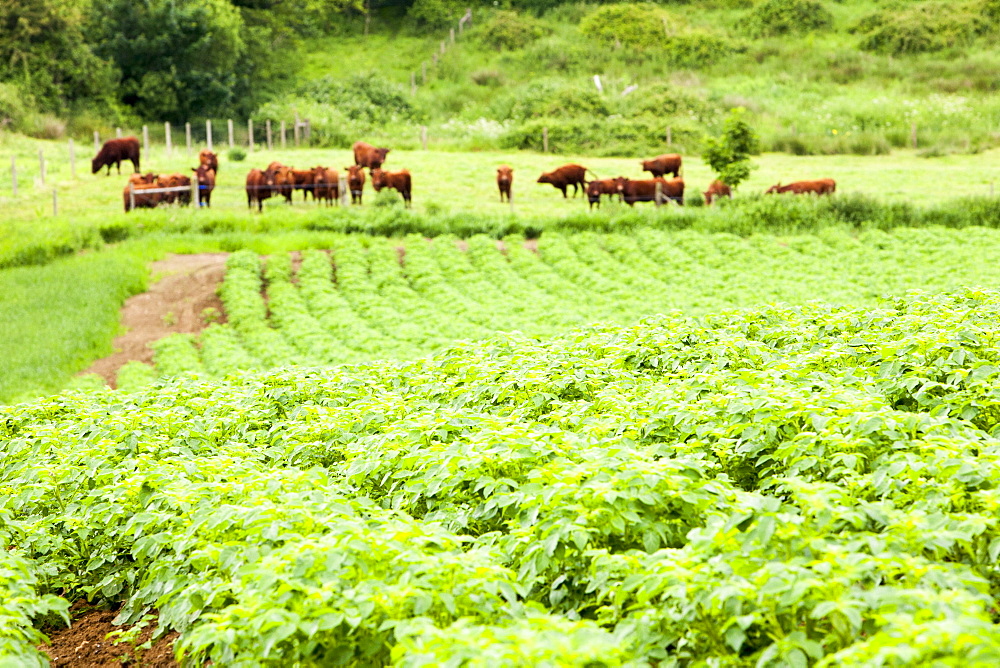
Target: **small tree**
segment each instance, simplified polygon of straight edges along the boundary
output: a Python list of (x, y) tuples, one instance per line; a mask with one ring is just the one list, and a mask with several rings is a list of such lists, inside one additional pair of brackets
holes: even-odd
[(705, 146), (702, 157), (718, 175), (718, 179), (731, 187), (735, 187), (748, 178), (751, 171), (757, 166), (750, 162), (750, 156), (759, 153), (759, 139), (755, 131), (744, 119), (745, 109), (741, 107), (732, 109), (724, 124), (721, 137), (705, 137)]

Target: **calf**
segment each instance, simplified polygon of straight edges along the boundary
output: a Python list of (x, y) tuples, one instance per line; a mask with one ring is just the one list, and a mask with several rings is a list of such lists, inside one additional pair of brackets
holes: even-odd
[(652, 159), (642, 161), (642, 170), (650, 172), (655, 178), (660, 178), (669, 172), (674, 177), (679, 177), (681, 171), (682, 159), (679, 154), (662, 154)]
[[(618, 179), (603, 179), (590, 181), (587, 185), (586, 191), (590, 208), (591, 210), (595, 204), (600, 208), (600, 199), (601, 195), (607, 195), (611, 197), (615, 195), (619, 195), (618, 187)], [(624, 177), (618, 177), (619, 179)]]
[(283, 165), (276, 161), (269, 164), (267, 171), (273, 172), (273, 182), (272, 191), (284, 197), (288, 204), (292, 204), (293, 191), (295, 184), (291, 168)]
[(365, 173), (362, 167), (356, 165), (352, 165), (344, 168), (347, 172), (348, 185), (352, 199), (352, 204), (362, 205), (363, 188), (366, 180)]
[(319, 201), (321, 200), (326, 202), (328, 206), (335, 202), (339, 205), (340, 192), (339, 173), (335, 170), (329, 168), (317, 167), (313, 169), (314, 175), (314, 197)]
[(249, 171), (246, 180), (246, 187), (248, 207), (252, 209), (253, 203), (257, 204), (259, 212), (262, 211), (262, 201), (271, 197), (273, 193), (275, 172), (269, 169), (265, 171), (256, 168)]
[(576, 164), (569, 164), (558, 168), (550, 172), (542, 174), (537, 181), (537, 183), (544, 184), (550, 184), (561, 191), (565, 199), (567, 196), (567, 189), (569, 185), (573, 185), (574, 189), (574, 197), (576, 197), (578, 191), (586, 189), (585, 175), (588, 170), (586, 167)]
[(722, 197), (732, 198), (732, 193), (730, 187), (720, 180), (714, 180), (703, 194), (706, 205), (711, 205), (715, 199)]
[(835, 192), (836, 186), (834, 179), (826, 178), (825, 179), (811, 180), (793, 182), (783, 186), (779, 183), (768, 189), (765, 194), (792, 192), (794, 194), (803, 194), (814, 193), (818, 195), (831, 194)]
[(203, 163), (197, 168), (192, 168), (196, 175), (198, 186), (198, 198), (199, 206), (210, 207), (211, 194), (215, 186), (215, 179), (216, 175), (215, 171)]
[(387, 153), (392, 149), (386, 148), (379, 148), (361, 141), (354, 143), (352, 147), (354, 155), (355, 164), (361, 167), (366, 167), (372, 170), (381, 168), (387, 157)]
[(132, 205), (134, 201), (135, 208), (155, 208), (160, 202), (162, 198), (160, 192), (144, 192), (151, 190), (159, 190), (161, 186), (154, 176), (153, 182), (146, 182), (140, 179), (130, 179), (123, 191), (123, 197), (124, 211), (128, 212), (132, 209)]
[(392, 188), (397, 190), (402, 196), (407, 207), (411, 207), (411, 173), (407, 170), (403, 170), (395, 172), (387, 172), (380, 169), (371, 169), (372, 184), (377, 193), (384, 188)]
[(217, 173), (219, 165), (217, 154), (206, 148), (199, 152), (199, 165), (205, 165)]
[(497, 170), (497, 183), (500, 195), (500, 203), (504, 201), (505, 194), (509, 203), (510, 201), (510, 196), (513, 177), (513, 172), (512, 168), (506, 165), (502, 165)]
[(96, 173), (103, 167), (107, 166), (107, 175), (109, 175), (111, 165), (115, 164), (120, 175), (120, 162), (127, 160), (132, 161), (135, 173), (140, 171), (140, 150), (138, 138), (131, 136), (130, 137), (111, 139), (105, 142), (98, 153), (92, 160), (92, 173)]
[(162, 201), (168, 204), (172, 204), (176, 202), (182, 205), (189, 205), (191, 200), (191, 180), (188, 176), (178, 173), (166, 175), (160, 175), (158, 180), (162, 188), (179, 188), (184, 186), (185, 190), (162, 193)]
[(304, 203), (308, 198), (309, 194), (314, 190), (315, 180), (315, 169), (303, 170), (290, 169), (290, 173), (294, 182), (293, 186), (294, 190), (302, 190)]
[(665, 200), (670, 199), (683, 206), (684, 181), (680, 177), (667, 180), (660, 178), (648, 180), (632, 180), (618, 176), (617, 183), (618, 191), (624, 202), (632, 206), (637, 202), (656, 201), (656, 186), (660, 183), (661, 191), (661, 197)]

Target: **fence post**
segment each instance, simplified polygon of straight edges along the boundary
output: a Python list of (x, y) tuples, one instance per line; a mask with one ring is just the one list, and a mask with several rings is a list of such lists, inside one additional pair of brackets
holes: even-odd
[(280, 138), (281, 148), (284, 149), (286, 148), (286, 124), (283, 119), (280, 124)]
[(40, 181), (41, 185), (45, 185), (45, 178), (46, 174), (44, 157), (42, 149), (39, 149), (38, 154), (39, 158), (40, 172)]
[(455, 29), (451, 27), (450, 32), (450, 41), (453, 45), (455, 43), (456, 39)]
[(99, 151), (100, 147), (100, 140), (98, 131), (94, 131), (93, 135), (94, 137), (94, 149), (95, 151)]
[(58, 202), (57, 189), (53, 187), (52, 195), (53, 213), (54, 217), (58, 215)]
[(668, 146), (672, 146), (672, 128), (671, 126), (667, 126), (666, 133), (666, 141)]
[(268, 151), (272, 150), (272, 135), (271, 120), (267, 118), (266, 123), (266, 143)]
[(427, 126), (423, 125), (421, 127), (421, 139), (422, 149), (426, 151), (427, 149)]
[(165, 136), (166, 152), (168, 157), (170, 157), (172, 153), (172, 145), (171, 126), (169, 122), (164, 123)]
[(296, 110), (295, 115), (293, 134), (294, 146), (299, 148), (300, 140), (300, 119)]
[(911, 145), (913, 149), (916, 149), (918, 145), (917, 132), (917, 125), (915, 121), (911, 125)]
[(206, 127), (207, 147), (212, 152), (213, 148), (212, 127), (210, 118), (206, 122)]
[(228, 141), (230, 149), (234, 148), (234, 128), (232, 119), (227, 119), (228, 131)]
[(143, 153), (148, 156), (149, 152), (149, 145), (148, 126), (144, 124), (142, 128), (143, 144)]
[(547, 153), (549, 149), (548, 148), (549, 144), (548, 139), (548, 127), (543, 127), (543, 152)]
[(421, 85), (426, 85), (427, 79), (427, 62), (422, 60), (421, 67)]
[(411, 95), (416, 95), (416, 76), (415, 72), (411, 72), (410, 82), (411, 86)]
[(438, 64), (438, 55), (436, 52), (432, 54), (432, 58), (433, 64), (436, 67)]
[(190, 155), (191, 151), (191, 127), (190, 122), (186, 122), (185, 125), (186, 142), (187, 154)]
[(129, 183), (129, 197), (130, 205), (129, 209), (130, 211), (135, 209), (135, 201), (134, 184), (131, 180)]
[(510, 188), (508, 192), (508, 201), (511, 213), (513, 214), (514, 212), (514, 207), (512, 199), (512, 195), (513, 189), (512, 184), (510, 184)]
[(447, 42), (443, 41), (440, 44), (440, 51), (441, 55), (444, 55), (446, 51), (446, 43)]
[(662, 205), (662, 180), (657, 179), (655, 183), (655, 203), (658, 208)]
[(75, 180), (76, 179), (75, 162), (75, 152), (74, 141), (71, 139), (69, 139), (69, 158), (70, 166), (71, 178)]
[(121, 138), (122, 136), (122, 132), (121, 128), (116, 128), (116, 138)]
[(16, 157), (11, 155), (11, 168), (12, 186), (13, 196), (17, 196), (17, 182), (16, 161)]
[(253, 123), (252, 119), (248, 119), (248, 150), (252, 151), (254, 146), (254, 132)]
[(304, 141), (306, 145), (310, 145), (311, 135), (311, 122), (308, 118), (303, 121), (304, 125)]
[(199, 184), (197, 178), (193, 178), (191, 185), (191, 201), (193, 202), (194, 206), (200, 208), (200, 191)]
[(340, 201), (345, 207), (348, 203), (348, 186), (346, 173), (339, 176), (339, 189)]

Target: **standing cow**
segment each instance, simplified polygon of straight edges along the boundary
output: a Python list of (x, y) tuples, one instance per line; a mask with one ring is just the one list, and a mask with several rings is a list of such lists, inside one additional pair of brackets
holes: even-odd
[(315, 169), (303, 170), (290, 169), (290, 171), (294, 184), (294, 190), (303, 190), (303, 201), (305, 202), (312, 191), (315, 199), (314, 187), (315, 173)]
[(642, 170), (650, 172), (654, 178), (660, 178), (669, 172), (673, 177), (677, 177), (681, 176), (682, 158), (679, 154), (663, 154), (651, 159), (642, 161)]
[(591, 180), (587, 185), (587, 194), (590, 210), (595, 204), (600, 208), (600, 199), (601, 195), (608, 195), (609, 198), (619, 193), (617, 188), (618, 184), (618, 179)]
[(262, 201), (272, 196), (275, 183), (275, 172), (269, 168), (264, 171), (254, 168), (248, 174), (246, 180), (246, 187), (248, 206), (251, 210), (255, 202), (258, 207), (258, 212), (262, 211)]
[(567, 189), (569, 185), (573, 185), (575, 198), (579, 190), (585, 190), (586, 186), (585, 177), (587, 171), (590, 171), (586, 167), (576, 164), (569, 164), (558, 168), (550, 172), (542, 174), (536, 182), (540, 184), (550, 184), (562, 192), (565, 198), (567, 198)]
[(392, 149), (386, 148), (380, 148), (363, 142), (359, 141), (354, 143), (352, 147), (354, 156), (355, 164), (361, 167), (366, 167), (372, 170), (381, 168), (387, 157), (387, 153)]
[(366, 178), (365, 173), (362, 167), (355, 165), (343, 168), (347, 171), (348, 186), (351, 194), (352, 204), (362, 205), (362, 201), (363, 189)]
[(204, 165), (218, 174), (219, 164), (217, 154), (206, 148), (199, 151), (199, 164)]
[(314, 197), (319, 201), (325, 201), (329, 207), (335, 202), (339, 205), (340, 192), (339, 173), (333, 169), (321, 167), (317, 167), (313, 169), (314, 175)]
[(660, 193), (662, 200), (672, 200), (683, 206), (684, 181), (680, 178), (666, 179), (659, 178), (647, 180), (632, 180), (622, 177), (616, 178), (618, 190), (623, 201), (632, 207), (637, 202), (655, 201), (657, 184), (660, 186)]
[(380, 169), (371, 169), (372, 184), (377, 193), (384, 188), (392, 188), (397, 190), (403, 197), (406, 207), (411, 207), (411, 173), (407, 170), (403, 170), (395, 172), (387, 172)]
[(275, 161), (268, 165), (267, 171), (273, 173), (273, 184), (272, 191), (284, 197), (288, 204), (292, 204), (293, 192), (295, 182), (291, 168), (284, 165), (279, 162)]
[(504, 196), (506, 195), (507, 201), (510, 202), (510, 198), (513, 175), (513, 169), (507, 165), (501, 165), (497, 170), (497, 183), (500, 195), (500, 202), (504, 202)]
[(196, 168), (191, 169), (196, 173), (198, 193), (198, 201), (200, 206), (210, 207), (211, 194), (215, 186), (215, 171), (210, 168), (207, 165), (203, 164)]
[(111, 139), (105, 142), (98, 153), (92, 160), (92, 173), (96, 174), (102, 167), (107, 167), (107, 175), (110, 175), (110, 168), (112, 164), (116, 165), (119, 175), (121, 162), (127, 160), (132, 162), (136, 173), (140, 172), (140, 148), (138, 139), (133, 136), (123, 138)]
[(706, 205), (712, 205), (713, 201), (721, 197), (725, 197), (732, 198), (731, 188), (726, 184), (720, 180), (716, 179), (709, 185), (708, 189), (703, 194)]

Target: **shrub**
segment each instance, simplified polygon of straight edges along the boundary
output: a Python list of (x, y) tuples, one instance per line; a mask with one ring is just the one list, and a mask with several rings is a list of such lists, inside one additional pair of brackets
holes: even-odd
[(585, 116), (607, 116), (612, 113), (605, 98), (589, 85), (577, 86), (547, 82), (534, 82), (522, 87), (514, 89), (506, 96), (493, 105), (493, 116), (502, 120), (507, 119), (522, 120), (538, 118), (561, 118)]
[(480, 41), (485, 45), (494, 49), (505, 50), (513, 50), (522, 48), (551, 31), (536, 19), (510, 11), (501, 10), (496, 12), (481, 27), (476, 29)]
[(407, 16), (420, 26), (441, 28), (453, 25), (464, 14), (465, 4), (456, 0), (415, 0), (407, 12)]
[(20, 129), (22, 123), (32, 110), (30, 98), (22, 93), (15, 84), (0, 82), (0, 129)]
[(759, 152), (760, 142), (756, 133), (743, 117), (745, 109), (737, 108), (732, 110), (724, 125), (722, 135), (716, 138), (706, 136), (703, 159), (718, 175), (719, 180), (732, 187), (736, 187), (748, 177), (753, 167), (748, 157)]
[(348, 117), (355, 118), (360, 117), (376, 123), (382, 123), (402, 119), (414, 119), (419, 115), (403, 87), (374, 72), (353, 75), (345, 80), (336, 79), (330, 76), (311, 81), (299, 87), (296, 94), (319, 103), (336, 107), (339, 112)]
[(939, 51), (946, 48), (967, 44), (977, 36), (986, 33), (992, 26), (980, 15), (980, 5), (959, 5), (933, 2), (910, 5), (899, 5), (868, 15), (851, 28), (851, 32), (863, 35), (858, 47), (864, 50), (894, 55)]
[(651, 3), (621, 3), (601, 7), (584, 18), (580, 24), (580, 30), (584, 35), (605, 43), (638, 48), (652, 48), (663, 44), (665, 35), (664, 25), (669, 22), (668, 14)]
[(766, 0), (752, 9), (744, 23), (745, 32), (754, 37), (762, 37), (775, 36), (827, 29), (832, 26), (833, 16), (821, 3), (814, 0)]
[(504, 81), (502, 73), (496, 70), (481, 70), (472, 73), (470, 77), (475, 84), (480, 86), (497, 87), (502, 85)]
[(629, 116), (642, 116), (646, 115), (658, 117), (681, 115), (685, 115), (703, 122), (713, 119), (719, 112), (719, 108), (695, 94), (676, 86), (661, 83), (640, 88), (629, 96), (623, 99), (621, 105), (623, 114)]
[(239, 162), (243, 161), (246, 157), (247, 153), (243, 148), (239, 147), (234, 147), (228, 151), (228, 159), (234, 162)]

